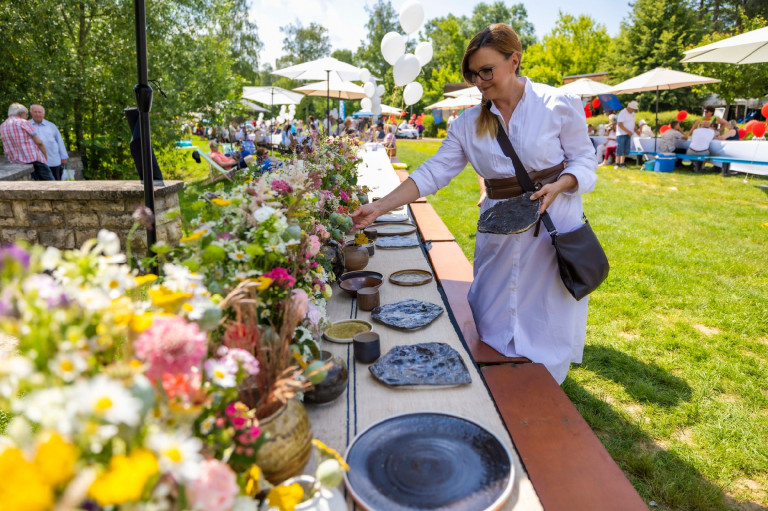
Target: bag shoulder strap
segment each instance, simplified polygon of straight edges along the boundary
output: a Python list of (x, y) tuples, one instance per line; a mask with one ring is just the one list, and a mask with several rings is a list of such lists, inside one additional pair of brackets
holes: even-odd
[[(509, 139), (501, 123), (497, 116), (497, 140), (502, 150), (506, 156), (512, 159), (513, 164), (518, 182), (524, 191), (529, 192), (535, 192), (536, 188), (525, 169)], [(559, 234), (547, 211), (539, 215), (542, 222), (550, 235), (554, 237)]]

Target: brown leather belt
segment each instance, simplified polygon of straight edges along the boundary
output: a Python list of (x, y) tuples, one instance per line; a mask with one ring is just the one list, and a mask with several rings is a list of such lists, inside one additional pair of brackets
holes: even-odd
[[(486, 196), (490, 199), (507, 199), (521, 195), (524, 191), (518, 182), (517, 177), (508, 177), (510, 178), (492, 179), (484, 179), (486, 191)], [(547, 169), (529, 172), (529, 175), (534, 184), (548, 184), (556, 181), (560, 174), (566, 168), (565, 161), (553, 167)]]

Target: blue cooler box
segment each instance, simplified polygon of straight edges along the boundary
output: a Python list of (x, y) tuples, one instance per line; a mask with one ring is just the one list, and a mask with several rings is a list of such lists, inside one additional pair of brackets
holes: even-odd
[(654, 171), (659, 172), (670, 172), (674, 171), (675, 164), (676, 160), (676, 156), (672, 155), (658, 155), (655, 161), (654, 167)]

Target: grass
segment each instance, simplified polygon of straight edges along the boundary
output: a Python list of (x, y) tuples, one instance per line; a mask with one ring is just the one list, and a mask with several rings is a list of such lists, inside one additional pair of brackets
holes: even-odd
[[(768, 183), (765, 178), (729, 178), (680, 170), (670, 173), (646, 172), (635, 166), (617, 170), (606, 166), (599, 168), (596, 191), (584, 196), (585, 209), (612, 263), (609, 279), (591, 296), (586, 345), (582, 364), (573, 366), (563, 388), (646, 502), (655, 501), (660, 509), (701, 510), (736, 509), (765, 509), (768, 504), (768, 266), (768, 199), (755, 185)], [(471, 260), (479, 191), (473, 170), (468, 166), (450, 185), (429, 199)], [(411, 171), (435, 152), (440, 142), (398, 141), (398, 155)]]

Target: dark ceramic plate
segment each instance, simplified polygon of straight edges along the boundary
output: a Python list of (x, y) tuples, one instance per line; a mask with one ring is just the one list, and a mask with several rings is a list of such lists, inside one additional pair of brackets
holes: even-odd
[(382, 238), (377, 238), (375, 243), (378, 248), (389, 249), (419, 247), (419, 241), (415, 238), (407, 236), (389, 236)]
[(415, 225), (408, 223), (403, 222), (399, 223), (375, 223), (370, 226), (377, 230), (377, 237), (401, 235), (402, 236), (410, 234), (416, 231), (417, 227)]
[(412, 330), (424, 327), (428, 325), (445, 311), (442, 306), (428, 302), (425, 302), (413, 299), (407, 299), (395, 303), (387, 304), (376, 307), (372, 310), (372, 319), (391, 326), (408, 330)]
[(513, 484), (512, 464), (508, 450), (496, 436), (481, 426), (465, 418), (441, 413), (422, 412), (392, 417), (374, 424), (356, 437), (347, 450), (345, 457), (350, 469), (345, 475), (345, 483), (356, 502), (366, 510), (408, 511), (419, 510), (464, 511), (480, 511), (498, 509), (509, 497)]
[(376, 222), (403, 222), (408, 220), (410, 218), (406, 215), (390, 214), (385, 214), (377, 217)]
[(343, 281), (347, 280), (362, 277), (370, 277), (377, 278), (383, 281), (383, 274), (379, 272), (364, 270), (354, 271), (346, 272), (341, 275), (338, 280), (340, 285)]
[(402, 345), (394, 347), (368, 369), (376, 379), (388, 386), (412, 388), (416, 387), (431, 388), (438, 386), (451, 386), (471, 384), (472, 380), (468, 370), (459, 353), (446, 343), (431, 342), (412, 345)]

